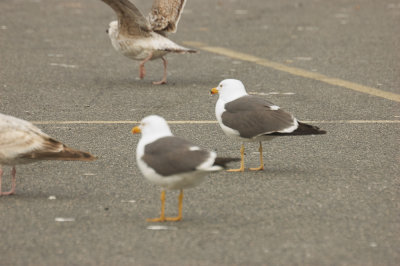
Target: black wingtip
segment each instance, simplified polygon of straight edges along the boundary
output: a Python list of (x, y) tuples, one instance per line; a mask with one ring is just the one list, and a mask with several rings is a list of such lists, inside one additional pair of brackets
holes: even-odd
[(310, 125), (300, 122), (299, 123), (299, 127), (293, 132), (292, 132), (293, 134), (302, 135), (314, 135), (325, 134), (328, 132), (325, 130), (323, 130), (316, 126)]
[(214, 165), (223, 166), (221, 167), (226, 168), (228, 163), (233, 162), (239, 161), (242, 159), (238, 158), (233, 158), (221, 157), (217, 157), (214, 162)]
[(196, 53), (199, 51), (190, 49), (189, 50), (175, 49), (166, 48), (164, 49), (160, 49), (163, 51), (175, 53), (181, 54), (188, 53)]
[(328, 132), (325, 130), (323, 130), (316, 126), (311, 125), (300, 122), (298, 122), (299, 125), (297, 129), (293, 131), (288, 133), (276, 132), (267, 135), (281, 136), (285, 136), (304, 135), (316, 135), (325, 134)]

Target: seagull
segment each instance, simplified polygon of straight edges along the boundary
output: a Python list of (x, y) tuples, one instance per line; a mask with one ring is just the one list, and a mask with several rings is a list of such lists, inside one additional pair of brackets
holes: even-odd
[[(40, 160), (56, 160), (79, 161), (92, 161), (97, 158), (88, 153), (69, 148), (62, 143), (53, 139), (31, 123), (27, 121), (11, 116), (0, 113), (0, 196), (10, 195), (15, 193), (16, 183), (16, 169), (15, 165), (20, 164), (34, 163)], [(2, 192), (1, 188), (3, 171), (2, 169), (2, 165), (8, 165), (12, 166), (12, 189), (8, 192)]]
[[(136, 148), (136, 156), (137, 164), (142, 173), (149, 181), (162, 187), (161, 196), (161, 214), (159, 218), (147, 219), (148, 222), (178, 221), (182, 219), (182, 211), (183, 189), (193, 187), (201, 183), (207, 174), (224, 169), (226, 164), (232, 161), (238, 161), (238, 158), (224, 158), (218, 157), (214, 151), (209, 151), (205, 150), (185, 139), (173, 135), (165, 119), (156, 115), (151, 115), (142, 119), (139, 125), (132, 128), (132, 134), (143, 133)], [(180, 190), (178, 208), (178, 216), (174, 217), (165, 217), (165, 189), (176, 190)]]
[(326, 134), (326, 130), (322, 130), (317, 127), (300, 122), (291, 114), (283, 110), (278, 106), (262, 98), (250, 95), (248, 95), (243, 84), (240, 80), (232, 79), (225, 79), (219, 83), (218, 87), (212, 89), (210, 94), (219, 94), (220, 95), (215, 107), (216, 117), (221, 128), (227, 136), (233, 137), (242, 142), (241, 149), (241, 165), (239, 169), (233, 169), (227, 170), (233, 172), (244, 172), (244, 142), (259, 142), (259, 148), (260, 166), (256, 168), (249, 168), (253, 171), (259, 171), (264, 169), (262, 150), (262, 141), (267, 141), (279, 136), (300, 135)]
[(196, 51), (179, 45), (168, 39), (166, 35), (170, 32), (175, 33), (177, 30), (177, 26), (182, 12), (187, 0), (155, 0), (150, 11), (146, 19), (140, 12), (129, 0), (102, 0), (114, 10), (118, 17), (118, 21), (114, 21), (110, 22), (107, 32), (113, 46), (117, 51), (134, 60), (140, 60), (139, 76), (142, 80), (146, 74), (144, 65), (147, 61), (162, 58), (164, 67), (164, 74), (162, 80), (152, 83), (157, 85), (166, 83), (167, 79), (167, 61), (164, 56), (169, 52), (180, 53), (195, 53)]

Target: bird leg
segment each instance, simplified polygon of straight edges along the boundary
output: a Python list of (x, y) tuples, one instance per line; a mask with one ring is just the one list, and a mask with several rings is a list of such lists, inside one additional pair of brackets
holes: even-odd
[(157, 82), (153, 82), (154, 85), (159, 85), (168, 83), (167, 82), (167, 60), (163, 57), (160, 58), (163, 60), (164, 70), (164, 72), (162, 80), (161, 80)]
[(153, 54), (154, 53), (150, 53), (150, 55), (144, 59), (144, 60), (140, 62), (139, 75), (140, 79), (143, 79), (145, 77), (146, 73), (145, 69), (144, 64), (152, 58)]
[(3, 171), (0, 167), (0, 197), (2, 194), (2, 179)]
[(15, 193), (16, 183), (16, 169), (14, 165), (11, 172), (12, 174), (12, 188), (10, 192), (8, 193), (13, 194)]
[(182, 218), (182, 213), (183, 197), (183, 189), (181, 189), (180, 192), (178, 199), (179, 199), (178, 208), (178, 216), (176, 217), (168, 217), (167, 216), (166, 221), (180, 221)]
[(244, 170), (244, 145), (243, 143), (240, 150), (241, 154), (241, 164), (240, 168), (236, 169), (230, 169), (226, 171), (230, 172), (243, 172)]
[(12, 187), (10, 191), (8, 192), (2, 192), (1, 190), (1, 186), (3, 171), (4, 170), (0, 169), (0, 196), (2, 196), (11, 195), (15, 193), (16, 183), (16, 170), (15, 165), (12, 169)]
[(161, 202), (161, 214), (159, 218), (147, 219), (147, 222), (162, 222), (166, 221), (165, 216), (165, 190), (162, 190), (161, 193), (161, 198), (160, 196)]
[(259, 142), (259, 150), (260, 162), (260, 166), (257, 168), (249, 168), (249, 170), (253, 171), (257, 171), (264, 170), (263, 158), (262, 149), (262, 142)]

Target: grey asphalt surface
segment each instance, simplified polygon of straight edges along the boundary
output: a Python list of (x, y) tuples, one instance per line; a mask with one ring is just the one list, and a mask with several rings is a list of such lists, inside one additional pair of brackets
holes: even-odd
[[(329, 132), (326, 136), (281, 138), (264, 144), (265, 171), (261, 172), (230, 173), (222, 172), (211, 175), (201, 186), (185, 191), (183, 222), (163, 224), (168, 230), (150, 230), (145, 219), (159, 215), (159, 188), (145, 181), (136, 166), (134, 154), (138, 137), (130, 134), (131, 124), (46, 124), (38, 127), (69, 146), (92, 152), (100, 157), (96, 162), (45, 162), (17, 167), (17, 195), (0, 198), (0, 265), (400, 265), (400, 206), (399, 123), (314, 123)], [(105, 30), (116, 15), (102, 1), (2, 0), (0, 6), (0, 111), (31, 121), (107, 120), (139, 120), (148, 114), (160, 114), (168, 120), (215, 120), (214, 111), (216, 99), (207, 92), (225, 78), (240, 78), (250, 92), (265, 93), (264, 97), (292, 113), (301, 120), (400, 120), (399, 103), (392, 101), (203, 51), (193, 55), (169, 55), (168, 85), (155, 87), (151, 82), (162, 77), (162, 61), (153, 61), (146, 65), (147, 77), (138, 81), (138, 62), (127, 59), (113, 50)], [(175, 42), (194, 41), (227, 48), (292, 66), (391, 92), (400, 93), (400, 2), (392, 0), (368, 1), (319, 1), (315, 0), (293, 1), (236, 1), (188, 0), (177, 34), (170, 36)], [(175, 124), (170, 126), (175, 134), (189, 139), (224, 156), (239, 156), (240, 144), (226, 138), (217, 124)], [(258, 165), (257, 145), (247, 144), (246, 164), (253, 167)], [(167, 192), (167, 215), (176, 215), (177, 192)], [(150, 1), (135, 1), (144, 13), (151, 5)], [(4, 190), (10, 185), (9, 167), (5, 167)], [(74, 222), (55, 222), (56, 217), (73, 218)]]

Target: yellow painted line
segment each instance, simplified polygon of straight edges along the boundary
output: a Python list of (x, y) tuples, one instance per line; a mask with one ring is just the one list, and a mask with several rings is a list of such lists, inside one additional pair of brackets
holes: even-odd
[(323, 120), (317, 121), (319, 120), (314, 121), (310, 120), (309, 121), (305, 120), (299, 120), (304, 123), (315, 124), (400, 124), (400, 120)]
[(71, 124), (137, 124), (140, 122), (138, 121), (31, 121), (31, 123), (39, 125), (58, 124), (58, 125)]
[[(301, 122), (313, 124), (400, 124), (400, 120), (301, 120)], [(98, 124), (102, 125), (115, 124), (136, 124), (141, 123), (138, 121), (32, 121), (33, 124), (40, 125), (65, 125), (88, 124)], [(166, 121), (170, 124), (217, 124), (218, 122), (214, 120), (202, 120), (198, 121), (194, 120), (175, 120), (173, 121)]]
[(400, 94), (385, 91), (348, 81), (336, 78), (329, 77), (325, 75), (314, 72), (309, 71), (298, 68), (292, 67), (279, 63), (271, 61), (248, 54), (235, 51), (225, 48), (221, 47), (209, 46), (206, 44), (198, 42), (191, 42), (187, 41), (183, 44), (190, 46), (213, 53), (244, 61), (246, 61), (271, 68), (277, 70), (288, 73), (293, 75), (307, 78), (327, 83), (335, 86), (339, 86), (345, 88), (360, 92), (379, 97), (398, 102), (400, 102)]
[[(125, 120), (119, 121), (99, 121), (95, 120), (97, 121), (31, 121), (31, 123), (38, 125), (47, 125), (56, 124), (60, 125), (75, 124), (138, 124), (141, 122), (139, 121), (123, 121)], [(174, 121), (166, 121), (170, 124), (214, 124), (218, 122), (216, 121), (207, 120), (195, 121), (188, 120), (186, 121), (182, 121), (176, 120)]]

